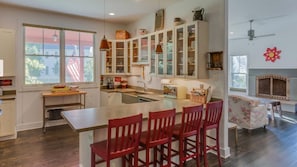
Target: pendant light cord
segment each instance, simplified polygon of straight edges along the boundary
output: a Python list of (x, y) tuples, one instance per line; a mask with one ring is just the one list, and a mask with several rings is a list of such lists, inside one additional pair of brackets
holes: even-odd
[(105, 35), (105, 0), (104, 1), (104, 37)]

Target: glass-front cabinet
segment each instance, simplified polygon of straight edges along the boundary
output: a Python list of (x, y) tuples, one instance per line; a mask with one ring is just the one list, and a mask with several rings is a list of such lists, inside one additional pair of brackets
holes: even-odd
[[(171, 28), (170, 30), (166, 30), (157, 32), (150, 36), (150, 47), (151, 51), (150, 54), (151, 74), (154, 74), (159, 76), (168, 77), (173, 77), (174, 65), (174, 51), (173, 53), (174, 47), (173, 31)], [(155, 52), (157, 44), (160, 44), (162, 48), (163, 52), (164, 53), (156, 54)]]
[(185, 25), (177, 26), (175, 30), (175, 41), (176, 39), (175, 45), (176, 49), (175, 51), (176, 57), (176, 61), (175, 68), (176, 66), (175, 77), (183, 77), (196, 79), (199, 78), (199, 79), (208, 78), (208, 72), (206, 66), (206, 59), (208, 51), (208, 23), (203, 21), (196, 21)]
[(140, 40), (140, 48), (139, 63), (149, 64), (148, 63), (148, 56), (149, 58), (148, 54), (149, 55), (148, 51), (149, 52), (148, 46), (150, 45), (148, 45), (149, 39), (148, 41), (148, 36), (143, 36), (145, 37), (141, 37)]
[(165, 44), (166, 48), (165, 46), (164, 56), (166, 68), (166, 75), (169, 76), (173, 76), (174, 59), (173, 46), (173, 32), (172, 30), (168, 30), (164, 33), (166, 33), (165, 40), (166, 41)]
[(160, 44), (162, 48), (163, 52), (163, 53), (161, 53), (157, 54), (157, 75), (163, 75), (164, 73), (164, 55), (163, 57), (164, 53), (164, 35), (163, 32), (161, 32), (157, 34), (157, 39), (158, 37), (157, 42), (158, 40), (157, 45)]
[(119, 40), (115, 41), (115, 73), (119, 74), (121, 73), (125, 73), (126, 71), (125, 67), (126, 65), (126, 60), (127, 54), (125, 52), (127, 47), (125, 47), (125, 41), (117, 41)]
[(102, 51), (101, 53), (102, 59), (102, 74), (126, 74), (131, 72), (130, 63), (131, 62), (130, 58), (127, 53), (128, 49), (127, 45), (128, 45), (127, 41), (123, 40), (116, 40), (112, 41), (108, 41), (108, 42), (110, 49), (106, 51)]
[(183, 77), (185, 73), (185, 63), (184, 65), (185, 54), (184, 49), (185, 51), (184, 43), (185, 45), (185, 34), (184, 25), (182, 25), (175, 28), (175, 50), (176, 60), (175, 71), (175, 75), (178, 77)]
[(132, 55), (132, 64), (149, 64), (149, 36), (144, 36), (136, 38), (129, 40), (131, 44), (132, 41), (131, 47), (132, 47), (130, 55), (131, 53)]
[(133, 72), (131, 71), (131, 67), (132, 59), (133, 61), (131, 54), (132, 56), (132, 42), (129, 40), (126, 41), (127, 51), (127, 72), (129, 73)]
[(155, 51), (156, 47), (156, 36), (155, 34), (151, 34), (149, 40), (150, 40), (149, 45), (150, 43), (150, 73), (151, 75), (155, 75), (156, 73), (156, 60), (157, 60), (156, 58), (157, 56)]
[(133, 39), (129, 42), (132, 43), (131, 46), (131, 51), (132, 63), (136, 63), (138, 62), (139, 54), (139, 39), (137, 38)]
[(195, 24), (191, 24), (186, 27), (187, 40), (186, 41), (186, 48), (187, 52), (186, 54), (187, 58), (186, 73), (187, 77), (195, 77), (196, 79), (196, 73), (195, 75), (197, 64), (196, 52), (198, 52), (198, 51), (195, 46), (197, 45), (196, 42), (197, 42), (196, 37), (197, 35), (196, 31)]
[[(113, 61), (114, 63), (113, 59), (114, 61), (112, 54), (112, 52), (113, 54), (112, 49), (108, 49), (110, 50), (104, 51), (99, 52), (101, 53), (102, 63), (102, 68), (103, 66), (101, 73), (104, 74), (111, 74), (113, 70)], [(109, 48), (112, 48), (112, 42), (110, 41), (108, 41)]]

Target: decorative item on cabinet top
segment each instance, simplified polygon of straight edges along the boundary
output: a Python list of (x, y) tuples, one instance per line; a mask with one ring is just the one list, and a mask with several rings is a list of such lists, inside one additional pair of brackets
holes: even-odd
[(130, 33), (125, 30), (116, 30), (116, 39), (118, 40), (129, 39), (130, 37)]
[(207, 69), (210, 70), (223, 70), (223, 51), (216, 51), (214, 52), (209, 52), (207, 55)]

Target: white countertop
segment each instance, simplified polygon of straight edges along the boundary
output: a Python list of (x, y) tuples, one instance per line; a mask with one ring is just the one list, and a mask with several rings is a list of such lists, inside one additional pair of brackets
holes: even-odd
[(74, 131), (80, 132), (97, 129), (98, 128), (106, 127), (109, 119), (119, 118), (124, 117), (135, 115), (141, 113), (143, 114), (143, 118), (147, 120), (149, 112), (158, 111), (175, 108), (177, 113), (182, 113), (182, 106), (188, 106), (199, 105), (199, 103), (192, 102), (188, 99), (183, 99), (179, 100), (177, 99), (161, 98), (160, 95), (143, 95), (150, 98), (158, 98), (161, 100), (159, 101), (148, 102), (142, 103), (126, 104), (122, 104), (110, 106), (106, 106), (98, 108), (91, 108), (74, 110), (64, 111), (63, 110), (62, 115)]

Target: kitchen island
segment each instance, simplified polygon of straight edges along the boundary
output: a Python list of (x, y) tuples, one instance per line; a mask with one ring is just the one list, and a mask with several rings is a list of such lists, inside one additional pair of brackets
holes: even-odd
[[(158, 101), (148, 102), (144, 103), (124, 104), (115, 105), (111, 106), (106, 106), (98, 108), (92, 108), (64, 111), (61, 113), (64, 118), (74, 131), (79, 132), (79, 155), (80, 167), (89, 167), (90, 165), (91, 156), (90, 144), (97, 141), (106, 140), (107, 136), (107, 130), (108, 120), (111, 119), (125, 117), (142, 113), (144, 121), (143, 124), (143, 130), (147, 130), (147, 123), (148, 113), (150, 112), (163, 110), (175, 108), (177, 113), (176, 122), (180, 122), (180, 117), (182, 110), (182, 106), (189, 106), (198, 105), (198, 103), (191, 102), (189, 99), (184, 99), (180, 100), (176, 99), (163, 98), (159, 95), (146, 95), (150, 98), (154, 98), (160, 100)], [(119, 158), (115, 160), (111, 161), (111, 166), (115, 167), (120, 166), (121, 162)], [(103, 163), (98, 166), (105, 166), (105, 163)], [(145, 156), (140, 153), (140, 157)]]

